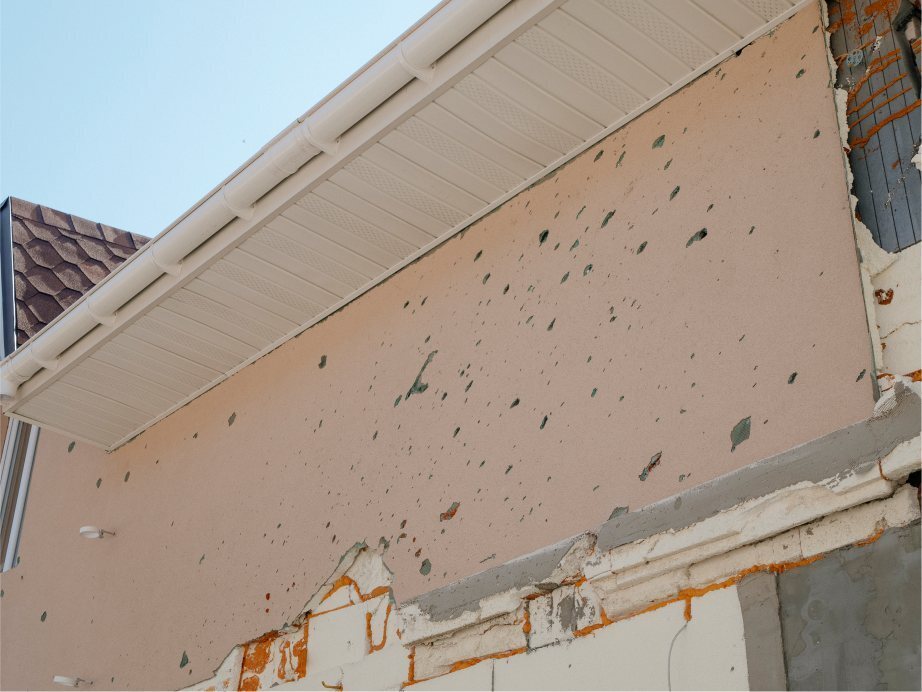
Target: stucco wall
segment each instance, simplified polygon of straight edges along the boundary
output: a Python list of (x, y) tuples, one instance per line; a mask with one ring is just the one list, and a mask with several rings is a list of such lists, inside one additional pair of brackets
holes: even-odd
[[(873, 406), (871, 357), (838, 134), (818, 9), (813, 6), (370, 293), (181, 410), (111, 455), (45, 431), (41, 436), (17, 569), (2, 577), (2, 687), (45, 688), (54, 673), (94, 679), (96, 688), (178, 688), (207, 676), (233, 645), (278, 626), (298, 612), (353, 541), (385, 539), (400, 601), (601, 523), (618, 507), (639, 507), (866, 417)], [(87, 522), (117, 530), (117, 538), (91, 542), (78, 537), (77, 528)]]

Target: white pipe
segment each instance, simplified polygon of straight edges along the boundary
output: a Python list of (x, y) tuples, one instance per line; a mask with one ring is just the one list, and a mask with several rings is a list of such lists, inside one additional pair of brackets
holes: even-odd
[(434, 15), (305, 118), (300, 120), (221, 188), (204, 200), (168, 231), (148, 244), (49, 327), (28, 347), (16, 351), (0, 364), (0, 399), (8, 401), (14, 398), (19, 386), (43, 368), (54, 369), (61, 354), (99, 324), (114, 325), (118, 310), (165, 273), (179, 275), (184, 258), (235, 218), (252, 217), (254, 203), (321, 152), (335, 153), (337, 141), (345, 132), (415, 78), (425, 79), (431, 71), (432, 65), (510, 1), (506, 0), (452, 0)]
[(30, 429), (18, 494), (11, 527), (9, 540), (3, 566), (3, 572), (13, 568), (18, 548), (22, 521), (35, 454), (39, 430), (34, 424)]

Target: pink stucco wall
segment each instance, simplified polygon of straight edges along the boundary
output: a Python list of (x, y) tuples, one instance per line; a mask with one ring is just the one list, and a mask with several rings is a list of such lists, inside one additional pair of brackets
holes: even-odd
[[(604, 522), (616, 506), (639, 507), (864, 418), (872, 406), (871, 361), (838, 134), (818, 10), (813, 6), (390, 280), (109, 455), (49, 432), (42, 433), (23, 535), (20, 566), (2, 577), (2, 687), (47, 687), (55, 673), (94, 679), (95, 688), (176, 688), (206, 677), (232, 647), (292, 618), (354, 541), (390, 541), (387, 557), (401, 601)], [(115, 540), (84, 541), (76, 530), (87, 522), (118, 531)], [(751, 436), (731, 451), (731, 429), (750, 417)], [(460, 503), (453, 519), (439, 520), (454, 502)], [(649, 460), (660, 452), (660, 461), (641, 479)]]

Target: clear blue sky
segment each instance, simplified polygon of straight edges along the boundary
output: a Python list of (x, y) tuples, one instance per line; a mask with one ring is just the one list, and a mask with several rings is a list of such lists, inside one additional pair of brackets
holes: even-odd
[(437, 0), (4, 0), (0, 2), (0, 199), (13, 195), (145, 235), (156, 235), (269, 140), (433, 7)]

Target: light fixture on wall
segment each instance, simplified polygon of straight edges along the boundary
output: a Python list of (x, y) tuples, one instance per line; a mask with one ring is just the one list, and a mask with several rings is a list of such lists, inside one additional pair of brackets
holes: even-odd
[(55, 675), (53, 678), (53, 683), (59, 685), (69, 687), (77, 687), (83, 684), (91, 684), (90, 681), (85, 680), (78, 677)]
[(86, 538), (93, 539), (100, 539), (107, 535), (115, 536), (116, 535), (114, 531), (105, 530), (95, 526), (87, 525), (89, 526), (82, 526), (79, 530), (80, 535)]

